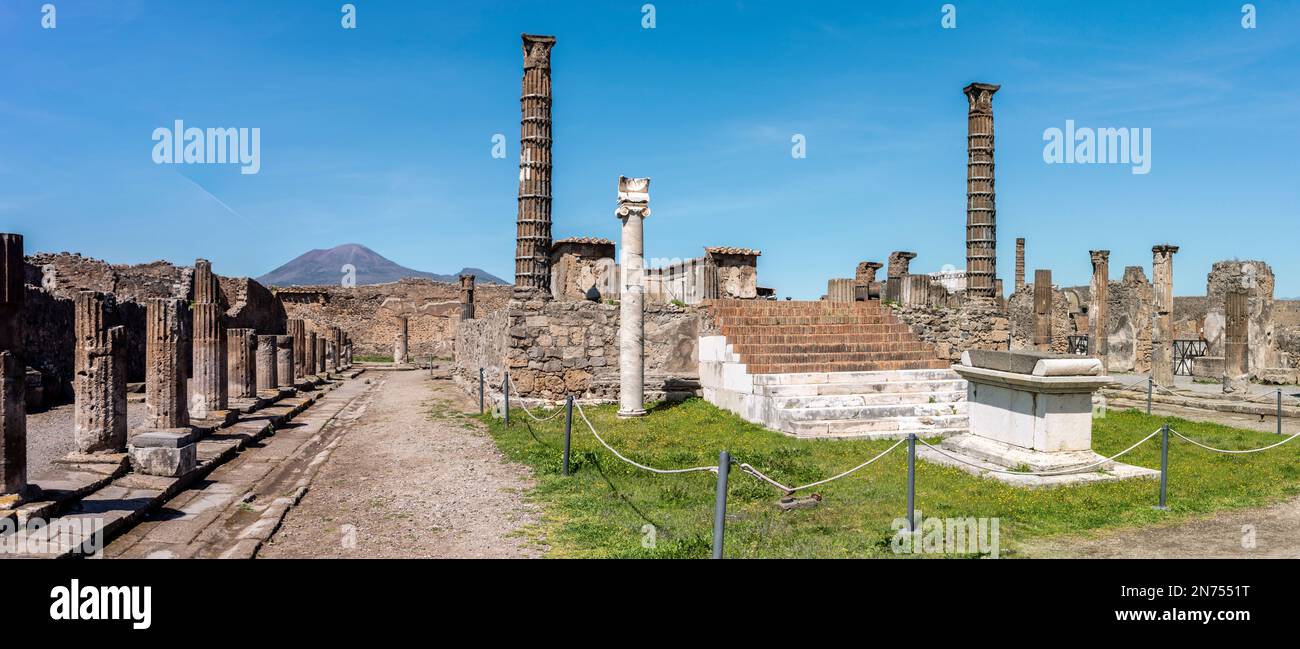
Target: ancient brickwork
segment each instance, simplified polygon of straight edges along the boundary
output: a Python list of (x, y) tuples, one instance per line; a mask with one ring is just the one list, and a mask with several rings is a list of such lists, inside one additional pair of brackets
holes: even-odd
[(904, 322), (924, 341), (934, 346), (940, 358), (959, 363), (962, 350), (973, 349), (1008, 350), (1010, 343), (1010, 321), (1005, 312), (986, 302), (975, 301), (952, 307), (927, 306), (913, 307), (894, 305), (894, 313)]

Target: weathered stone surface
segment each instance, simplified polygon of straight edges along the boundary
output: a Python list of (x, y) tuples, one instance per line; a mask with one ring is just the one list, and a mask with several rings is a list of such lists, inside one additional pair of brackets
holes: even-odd
[(1014, 291), (1017, 292), (1023, 289), (1025, 285), (1025, 238), (1016, 238), (1015, 259)]
[(98, 292), (83, 291), (76, 298), (75, 337), (76, 373), (74, 381), (75, 404), (74, 409), (74, 441), (76, 451), (83, 454), (102, 453), (120, 453), (125, 449), (127, 438), (125, 327), (108, 327), (106, 303), (113, 298)]
[(161, 429), (182, 427), (189, 424), (186, 383), (182, 363), (182, 335), (181, 311), (183, 304), (180, 300), (168, 298), (155, 298), (150, 300), (147, 307), (146, 352), (146, 409), (145, 428)]
[(1173, 297), (1172, 258), (1179, 248), (1168, 244), (1153, 246), (1153, 287), (1154, 309), (1151, 341), (1151, 376), (1158, 385), (1172, 386), (1174, 381), (1173, 366), (1173, 329), (1172, 325)]
[(460, 296), (461, 312), (460, 316), (462, 320), (472, 320), (475, 316), (475, 276), (471, 274), (459, 275), (460, 285)]
[(257, 337), (251, 328), (235, 328), (227, 330), (228, 372), (228, 395), (233, 398), (244, 399), (255, 398), (257, 390)]
[(515, 278), (515, 286), (550, 290), (549, 262), (551, 245), (551, 176), (552, 172), (551, 85), (550, 51), (556, 41), (555, 37), (523, 34), (524, 69), (521, 102), (521, 133)]
[(1109, 350), (1108, 335), (1108, 316), (1109, 282), (1108, 259), (1110, 250), (1092, 250), (1090, 254), (1093, 272), (1090, 288), (1089, 323), (1089, 354), (1102, 360), (1103, 372), (1107, 366), (1107, 359)]
[(288, 319), (286, 325), (288, 334), (293, 338), (293, 373), (294, 381), (306, 376), (305, 360), (306, 330), (305, 321), (301, 319)]
[(963, 88), (969, 104), (968, 115), (967, 251), (967, 293), (970, 297), (991, 299), (995, 298), (996, 258), (996, 223), (994, 163), (994, 124), (991, 98), (1000, 89), (999, 84), (973, 83)]
[(315, 357), (317, 374), (325, 374), (327, 370), (327, 342), (323, 336), (316, 339), (316, 352)]
[(211, 412), (228, 409), (227, 347), (225, 317), (225, 310), (221, 302), (221, 291), (218, 279), (212, 272), (210, 261), (199, 259), (195, 261), (194, 274), (193, 337), (193, 394), (190, 400), (190, 417), (200, 419), (208, 417)]
[(1249, 387), (1249, 318), (1248, 295), (1244, 290), (1234, 290), (1225, 295), (1225, 330), (1223, 392), (1231, 394), (1245, 394)]
[(1035, 271), (1034, 294), (1034, 311), (1035, 315), (1034, 328), (1034, 345), (1036, 349), (1047, 351), (1052, 348), (1053, 290), (1050, 270), (1039, 269)]
[(318, 366), (316, 357), (317, 341), (317, 334), (313, 332), (306, 333), (304, 356), (304, 361), (305, 365), (304, 372), (307, 375), (315, 375), (318, 371)]
[(404, 364), (408, 362), (407, 332), (408, 321), (405, 316), (395, 316), (397, 330), (394, 339), (393, 357), (395, 364)]
[(138, 473), (146, 475), (168, 477), (180, 477), (196, 469), (197, 461), (197, 446), (193, 443), (175, 447), (158, 446), (140, 447), (133, 444), (129, 447), (129, 454), (133, 470)]
[(258, 335), (257, 340), (257, 349), (255, 365), (256, 375), (256, 386), (258, 391), (275, 391), (280, 384), (278, 380), (278, 371), (276, 335)]
[(26, 492), (27, 481), (26, 464), (26, 411), (24, 395), (25, 373), (21, 364), (11, 351), (0, 351), (0, 507), (15, 504)]
[(962, 358), (962, 365), (1022, 374), (1032, 374), (1038, 361), (1045, 359), (1071, 359), (1076, 357), (1034, 350), (1014, 351), (1001, 351), (972, 349), (964, 352)]
[(833, 302), (853, 302), (855, 299), (855, 280), (851, 278), (833, 278), (828, 280), (827, 291), (827, 300)]
[(294, 364), (293, 337), (288, 335), (275, 336), (276, 346), (276, 383), (278, 387), (292, 387), (294, 383)]

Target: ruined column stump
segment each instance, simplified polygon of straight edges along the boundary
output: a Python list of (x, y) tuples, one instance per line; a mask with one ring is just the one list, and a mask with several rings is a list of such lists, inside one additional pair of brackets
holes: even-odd
[(317, 337), (315, 332), (305, 333), (304, 354), (304, 370), (305, 378), (312, 379), (317, 373), (316, 357)]
[(1249, 316), (1248, 295), (1245, 291), (1235, 290), (1225, 294), (1225, 351), (1222, 389), (1225, 394), (1247, 395), (1249, 387)]
[(1035, 318), (1034, 341), (1035, 348), (1040, 351), (1050, 351), (1052, 342), (1052, 319), (1053, 301), (1052, 278), (1051, 270), (1040, 270), (1035, 270), (1034, 293), (1034, 304)]
[(256, 386), (259, 396), (274, 398), (279, 395), (277, 371), (277, 352), (276, 335), (257, 335), (256, 366)]
[(131, 437), (128, 450), (134, 470), (142, 474), (175, 477), (193, 471), (196, 465), (195, 433), (190, 426), (186, 393), (186, 378), (183, 371), (181, 310), (185, 307), (179, 299), (155, 298), (148, 301), (146, 315), (146, 417), (144, 427)]
[(405, 316), (396, 316), (395, 319), (396, 330), (394, 342), (394, 349), (393, 356), (395, 365), (403, 365), (408, 363), (408, 318)]
[(128, 432), (126, 388), (126, 332), (123, 326), (108, 327), (107, 306), (112, 298), (100, 292), (82, 291), (75, 297), (74, 352), (74, 452), (70, 459), (88, 459), (79, 456), (92, 455), (115, 455), (110, 461), (119, 462), (126, 449)]
[(475, 308), (474, 299), (476, 278), (473, 274), (459, 275), (460, 285), (460, 303), (461, 307), (460, 316), (461, 320), (471, 320), (475, 318)]
[(324, 378), (327, 373), (327, 342), (323, 336), (317, 338), (316, 343), (315, 357), (316, 365), (316, 374)]
[(0, 233), (0, 509), (15, 507), (32, 495), (27, 484), (26, 429), (26, 374), (22, 356), (22, 312), (25, 301), (25, 269), (22, 234)]
[(276, 386), (287, 389), (295, 387), (294, 378), (293, 337), (288, 335), (275, 336), (276, 350)]
[(1157, 385), (1172, 387), (1174, 383), (1173, 352), (1173, 329), (1172, 322), (1173, 300), (1172, 259), (1179, 247), (1166, 244), (1153, 246), (1153, 294), (1154, 304), (1151, 354), (1152, 360), (1151, 377)]
[(194, 288), (192, 356), (193, 390), (189, 405), (189, 413), (192, 420), (227, 419), (228, 397), (224, 311), (221, 305), (219, 282), (207, 260), (199, 259), (195, 261), (193, 282)]
[(827, 300), (831, 302), (853, 302), (855, 298), (854, 280), (849, 278), (833, 278), (828, 280), (827, 289)]
[(305, 346), (306, 340), (305, 321), (301, 319), (288, 319), (286, 325), (288, 334), (293, 340), (293, 369), (292, 376), (294, 382), (303, 380), (308, 373), (305, 366)]
[(1090, 290), (1089, 325), (1089, 354), (1101, 360), (1103, 373), (1107, 372), (1109, 367), (1108, 358), (1109, 347), (1108, 338), (1108, 303), (1109, 295), (1108, 250), (1093, 250), (1090, 254), (1093, 271)]
[(232, 406), (249, 407), (257, 400), (257, 385), (256, 368), (257, 338), (252, 328), (236, 328), (227, 330), (228, 373), (228, 393)]

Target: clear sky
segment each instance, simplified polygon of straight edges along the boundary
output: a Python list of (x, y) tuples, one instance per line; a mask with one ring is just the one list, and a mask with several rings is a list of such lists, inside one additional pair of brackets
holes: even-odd
[[(1128, 264), (1150, 268), (1152, 244), (1174, 243), (1176, 293), (1201, 294), (1213, 260), (1256, 258), (1273, 264), (1279, 297), (1300, 296), (1300, 2), (1256, 1), (1257, 29), (1242, 29), (1242, 1), (1116, 2), (956, 0), (956, 29), (942, 28), (944, 1), (836, 2), (665, 0), (655, 2), (655, 29), (642, 28), (644, 0), (541, 2), (355, 0), (357, 29), (342, 29), (341, 2), (330, 0), (54, 0), (56, 29), (43, 29), (41, 1), (3, 0), (0, 4), (0, 230), (26, 234), (27, 251), (74, 251), (120, 263), (209, 258), (223, 275), (260, 275), (306, 250), (355, 241), (412, 268), (447, 273), (470, 265), (512, 279), (517, 191), (521, 32), (554, 34), (554, 235), (619, 237), (614, 198), (619, 174), (652, 177), (647, 257), (693, 257), (707, 244), (760, 247), (759, 283), (798, 298), (817, 298), (829, 277), (851, 276), (855, 264), (900, 249), (918, 251), (914, 273), (964, 266), (966, 83), (1002, 83), (996, 100), (999, 277), (1011, 284), (1015, 236), (1027, 237), (1027, 268), (1051, 268), (1060, 284), (1087, 283), (1090, 248), (1110, 248), (1113, 278)], [(261, 172), (243, 175), (237, 166), (154, 164), (152, 132), (179, 119), (189, 126), (261, 129)], [(1135, 176), (1126, 165), (1045, 164), (1043, 134), (1069, 120), (1082, 127), (1151, 128), (1151, 173)], [(791, 157), (793, 135), (806, 137), (806, 158)], [(492, 136), (507, 140), (507, 158), (492, 158)]]

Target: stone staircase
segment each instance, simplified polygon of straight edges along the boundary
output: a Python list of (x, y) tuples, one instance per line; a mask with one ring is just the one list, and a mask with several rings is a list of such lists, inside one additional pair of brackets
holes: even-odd
[(913, 433), (930, 437), (966, 432), (966, 384), (935, 351), (878, 302), (780, 302), (741, 300), (719, 300), (708, 303), (713, 319), (722, 335), (701, 337), (699, 353), (701, 383), (707, 400), (754, 422), (800, 437), (898, 438)]

